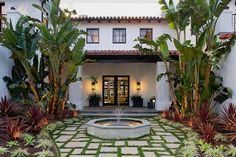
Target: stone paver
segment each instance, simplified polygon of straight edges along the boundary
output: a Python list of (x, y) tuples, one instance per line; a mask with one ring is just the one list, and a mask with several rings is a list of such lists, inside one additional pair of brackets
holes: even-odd
[(69, 140), (69, 139), (73, 137), (71, 136), (63, 135), (59, 137), (55, 140), (61, 142), (65, 142)]
[(88, 147), (90, 149), (97, 149), (99, 147), (99, 143), (90, 143)]
[(116, 141), (115, 144), (115, 146), (124, 146), (125, 145), (125, 141)]
[(148, 145), (147, 141), (128, 141), (128, 145), (131, 146), (148, 146)]
[(122, 154), (138, 154), (138, 149), (135, 147), (122, 147), (121, 150)]
[(76, 149), (71, 153), (74, 154), (80, 154), (81, 153), (83, 149)]
[(63, 128), (59, 129), (53, 133), (53, 137), (54, 137), (57, 144), (60, 148), (61, 154), (62, 157), (108, 157), (118, 157), (121, 152), (121, 157), (138, 157), (142, 156), (147, 157), (154, 157), (158, 156), (163, 157), (174, 157), (181, 144), (181, 140), (185, 139), (185, 133), (179, 129), (170, 125), (166, 125), (164, 120), (160, 122), (155, 118), (150, 118), (146, 119), (151, 123), (151, 134), (142, 138), (126, 140), (105, 140), (97, 138), (87, 135), (86, 127), (85, 123), (92, 118), (87, 118), (72, 125), (64, 126)]
[(173, 143), (180, 142), (176, 137), (172, 135), (173, 136), (161, 136), (169, 143)]
[(82, 148), (88, 143), (86, 142), (70, 142), (66, 144), (65, 147), (70, 148)]
[(101, 147), (100, 152), (117, 152), (117, 147)]
[(105, 153), (101, 153), (100, 152), (99, 157), (117, 157), (117, 154), (113, 153), (111, 154)]
[(147, 157), (156, 157), (155, 153), (153, 152), (143, 152), (144, 156)]

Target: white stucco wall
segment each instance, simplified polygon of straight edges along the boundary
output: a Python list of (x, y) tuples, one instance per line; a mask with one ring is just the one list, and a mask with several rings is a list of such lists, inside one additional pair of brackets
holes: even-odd
[[(9, 12), (18, 12), (23, 15), (30, 15), (30, 16), (38, 19), (41, 20), (42, 13), (38, 10), (36, 8), (32, 7), (32, 4), (37, 4), (41, 6), (41, 4), (40, 0), (5, 0), (5, 6), (3, 8), (3, 13), (5, 13), (5, 14)], [(14, 7), (15, 9), (16, 10), (11, 10), (11, 7)]]
[(2, 97), (6, 95), (6, 96), (10, 96), (7, 94), (9, 94), (5, 83), (3, 80), (3, 77), (6, 76), (11, 76), (11, 71), (13, 63), (9, 58), (11, 56), (11, 52), (7, 49), (4, 47), (0, 46), (0, 97)]
[[(14, 26), (21, 14), (22, 15), (29, 15), (32, 17), (36, 18), (41, 19), (41, 12), (32, 7), (32, 4), (39, 4), (40, 6), (40, 1), (38, 0), (30, 0), (32, 1), (24, 0), (5, 0), (5, 4), (5, 5), (3, 8), (3, 14), (7, 14), (7, 18), (12, 20)], [(2, 78), (5, 76), (11, 76), (11, 71), (13, 64), (13, 60), (9, 58), (11, 56), (11, 52), (7, 49), (4, 47), (0, 46), (0, 97), (3, 96), (9, 96), (8, 89), (7, 91), (6, 85)], [(15, 10), (11, 10), (11, 6), (15, 8)], [(4, 1), (0, 1), (3, 2), (4, 2)]]
[(223, 78), (223, 84), (225, 87), (229, 87), (232, 91), (232, 98), (231, 98), (224, 102), (224, 104), (218, 105), (216, 106), (216, 110), (220, 111), (221, 110), (223, 106), (228, 105), (230, 103), (232, 103), (236, 105), (236, 69), (235, 71), (236, 64), (235, 60), (236, 56), (236, 44), (232, 49), (231, 53), (229, 54), (223, 63), (222, 67), (221, 68), (219, 73)]
[(234, 12), (232, 13), (235, 14), (236, 13), (236, 9), (235, 4), (236, 3), (235, 0), (231, 0), (231, 1), (228, 6), (230, 11)]
[[(99, 44), (86, 44), (85, 49), (88, 50), (131, 50), (136, 43), (134, 40), (135, 39), (140, 36), (140, 28), (152, 28), (153, 30), (153, 39), (155, 39), (159, 36), (165, 33), (167, 33), (173, 36), (175, 36), (175, 32), (169, 28), (165, 20), (160, 23), (156, 22), (146, 23), (148, 22), (137, 23), (139, 22), (133, 22), (129, 23), (125, 22), (120, 23), (116, 22), (112, 23), (105, 22), (101, 23), (96, 22), (92, 23), (81, 23), (79, 27), (84, 30), (86, 31), (86, 28), (99, 28)], [(124, 44), (113, 44), (113, 28), (126, 28), (126, 43)], [(170, 44), (170, 49), (172, 50), (174, 49), (174, 45), (172, 43), (168, 43)]]
[(217, 34), (223, 32), (233, 32), (234, 30), (234, 19), (232, 14), (234, 13), (230, 10), (225, 10), (221, 15), (216, 26), (216, 29), (215, 34)]
[[(141, 84), (141, 89), (140, 93), (144, 99), (144, 105), (146, 106), (148, 101), (150, 97), (155, 96), (156, 96), (156, 90), (155, 86), (157, 81), (156, 80), (156, 64), (154, 63), (86, 63), (83, 67), (83, 76), (95, 76), (97, 79), (98, 83), (96, 84), (96, 88), (95, 92), (102, 95), (102, 76), (105, 75), (130, 75), (130, 96), (133, 94), (137, 93), (136, 83), (139, 81)], [(83, 83), (83, 90), (82, 99), (84, 103), (85, 106), (87, 106), (88, 102), (87, 98), (89, 94), (90, 92), (91, 94), (91, 81), (89, 80), (84, 80)], [(130, 105), (132, 105), (132, 102), (130, 98)], [(75, 95), (78, 92), (74, 92)]]

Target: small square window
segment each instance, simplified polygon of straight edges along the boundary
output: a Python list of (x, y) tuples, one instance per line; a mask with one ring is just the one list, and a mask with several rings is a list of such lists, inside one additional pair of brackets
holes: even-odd
[(146, 29), (143, 28), (141, 29), (140, 30), (140, 38), (145, 38), (149, 40), (152, 40), (153, 38), (153, 32), (152, 28), (146, 28), (148, 29), (144, 28)]
[(87, 43), (91, 44), (95, 44), (99, 43), (99, 29), (87, 29)]
[(124, 28), (114, 28), (113, 31), (113, 43), (126, 43), (126, 29)]

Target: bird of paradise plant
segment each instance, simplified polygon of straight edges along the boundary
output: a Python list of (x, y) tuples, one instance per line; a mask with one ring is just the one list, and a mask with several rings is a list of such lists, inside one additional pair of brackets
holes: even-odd
[[(49, 29), (45, 23), (35, 23), (35, 25), (39, 30), (41, 34), (39, 45), (41, 53), (47, 58), (47, 66), (49, 73), (48, 79), (49, 81), (49, 100), (47, 108), (47, 112), (51, 114), (55, 114), (59, 112), (64, 109), (65, 104), (68, 97), (68, 91), (69, 85), (73, 82), (78, 81), (77, 75), (78, 67), (85, 62), (85, 53), (83, 49), (85, 44), (85, 40), (83, 36), (85, 34), (82, 30), (78, 29), (78, 24), (71, 21), (71, 16), (76, 13), (73, 11), (64, 10), (60, 9), (60, 0), (48, 1), (48, 10), (46, 11), (48, 15), (48, 21)], [(45, 9), (37, 5), (33, 6), (39, 9), (45, 13)]]

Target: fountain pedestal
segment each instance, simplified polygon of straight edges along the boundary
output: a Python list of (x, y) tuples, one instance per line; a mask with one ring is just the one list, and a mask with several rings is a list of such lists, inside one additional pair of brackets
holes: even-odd
[(137, 138), (146, 135), (148, 135), (150, 132), (150, 124), (147, 120), (143, 120), (130, 118), (120, 118), (120, 122), (118, 124), (116, 118), (102, 118), (98, 119), (90, 120), (87, 124), (87, 133), (96, 137), (102, 138), (105, 139), (118, 139)]

